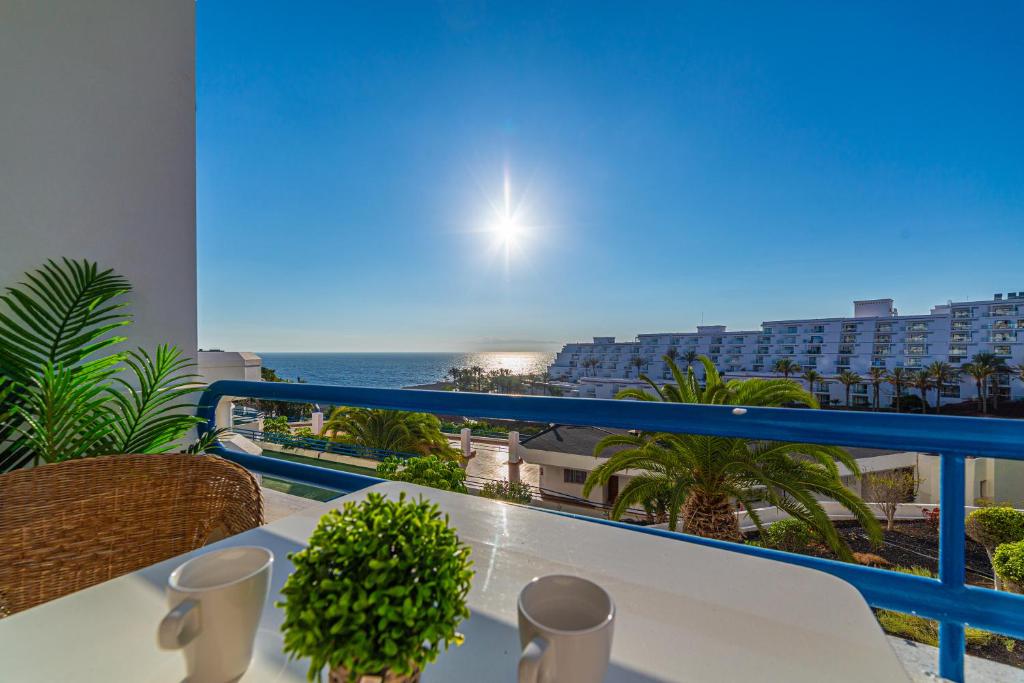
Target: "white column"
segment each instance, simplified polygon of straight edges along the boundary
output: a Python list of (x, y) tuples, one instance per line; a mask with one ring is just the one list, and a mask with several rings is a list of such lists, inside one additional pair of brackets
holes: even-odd
[(230, 398), (225, 397), (220, 399), (217, 405), (215, 413), (216, 419), (216, 424), (218, 428), (226, 427), (231, 428), (232, 410), (233, 403)]
[(312, 413), (312, 420), (311, 429), (314, 434), (318, 436), (323, 432), (324, 416), (322, 412), (318, 411)]
[(469, 459), (471, 456), (471, 428), (462, 428), (460, 431), (460, 441), (461, 451), (464, 459)]
[(521, 459), (519, 455), (519, 433), (516, 431), (510, 431), (508, 435), (508, 482), (520, 482), (520, 467)]
[(508, 442), (509, 462), (513, 462), (517, 463), (521, 461), (519, 454), (519, 433), (516, 431), (510, 431), (508, 435)]

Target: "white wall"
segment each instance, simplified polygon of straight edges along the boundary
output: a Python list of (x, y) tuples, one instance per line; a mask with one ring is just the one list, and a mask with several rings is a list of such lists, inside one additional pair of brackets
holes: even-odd
[(198, 372), (206, 383), (210, 383), (220, 380), (235, 380), (260, 381), (262, 361), (259, 355), (249, 352), (237, 352), (203, 351), (198, 353)]
[(129, 334), (131, 344), (150, 348), (161, 342), (175, 343), (194, 359), (196, 352), (195, 138), (194, 0), (0, 0), (0, 287), (9, 285), (50, 257), (88, 258), (119, 271), (135, 285), (131, 296), (136, 322)]

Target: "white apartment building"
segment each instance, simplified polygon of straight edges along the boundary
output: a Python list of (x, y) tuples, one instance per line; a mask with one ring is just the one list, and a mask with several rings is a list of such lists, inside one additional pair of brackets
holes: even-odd
[[(672, 380), (662, 357), (673, 348), (682, 360), (690, 352), (709, 357), (724, 374), (735, 377), (775, 376), (772, 368), (776, 361), (786, 357), (804, 369), (813, 368), (827, 378), (847, 369), (866, 377), (870, 368), (920, 370), (937, 359), (958, 368), (976, 353), (989, 352), (1014, 365), (1024, 364), (1024, 291), (995, 295), (989, 300), (954, 302), (936, 306), (927, 314), (899, 315), (892, 299), (856, 300), (852, 317), (764, 321), (759, 330), (728, 331), (725, 326), (699, 326), (695, 332), (641, 334), (632, 342), (617, 342), (614, 337), (595, 337), (591, 343), (566, 343), (548, 370), (553, 380), (566, 382), (573, 394), (583, 397), (611, 398), (622, 388), (641, 385), (636, 377), (643, 372), (656, 381)], [(974, 381), (967, 376), (941, 388), (944, 404), (977, 397)], [(1024, 385), (1005, 376), (995, 377), (990, 393), (1003, 398), (1024, 398)], [(821, 402), (845, 401), (845, 387), (832, 381), (813, 387)], [(852, 387), (852, 405), (871, 405), (874, 390), (866, 383)], [(881, 385), (881, 405), (890, 406), (893, 396), (892, 386)], [(928, 401), (934, 405), (934, 391)]]

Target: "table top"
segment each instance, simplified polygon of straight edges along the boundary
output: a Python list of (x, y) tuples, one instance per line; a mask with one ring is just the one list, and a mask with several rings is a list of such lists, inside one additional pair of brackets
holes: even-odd
[(0, 620), (0, 662), (8, 680), (154, 683), (180, 680), (185, 676), (182, 654), (157, 649), (155, 633), (160, 620), (167, 610), (164, 591), (168, 574), (186, 558), (218, 546), (262, 545), (275, 552), (270, 600), (263, 611), (256, 655), (241, 683), (305, 681), (306, 664), (283, 656), (279, 629), (283, 612), (272, 604), (292, 568), (286, 554), (304, 546), (321, 514), (345, 500), (361, 500), (368, 492), (424, 494), (447, 512), (461, 539), (471, 546), (475, 572), (469, 599), (471, 617), (460, 626), (466, 644), (449, 649), (425, 669), (422, 681), (515, 681), (519, 647), (516, 623), (516, 598), (520, 589), (535, 576), (554, 573), (582, 575), (602, 585), (612, 596), (618, 609), (608, 681), (636, 682), (669, 681), (908, 681), (906, 674), (864, 600), (852, 586), (832, 576), (805, 568), (634, 532), (471, 496), (391, 482), (380, 484), (190, 553)]

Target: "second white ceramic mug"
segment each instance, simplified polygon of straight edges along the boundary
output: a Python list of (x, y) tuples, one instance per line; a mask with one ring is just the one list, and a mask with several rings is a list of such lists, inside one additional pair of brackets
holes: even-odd
[(581, 577), (565, 575), (550, 575), (533, 579), (520, 593), (517, 605), (520, 641), (523, 648), (519, 663), (519, 683), (599, 683), (603, 680), (609, 664), (616, 607), (607, 592), (595, 583)]
[(222, 549), (197, 556), (175, 569), (169, 577), (167, 592), (171, 611), (163, 618), (158, 631), (158, 645), (165, 649), (183, 649), (189, 683), (225, 683), (236, 680), (247, 670), (253, 654), (253, 646), (261, 615), (268, 595), (273, 555), (271, 551), (261, 547), (249, 546)]

